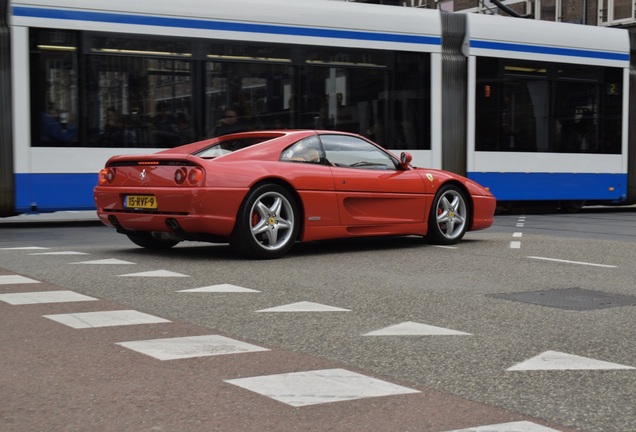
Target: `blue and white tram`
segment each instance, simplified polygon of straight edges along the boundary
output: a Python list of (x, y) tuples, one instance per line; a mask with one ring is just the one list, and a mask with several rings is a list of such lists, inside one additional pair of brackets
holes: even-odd
[(94, 208), (92, 193), (100, 167), (111, 154), (156, 150), (216, 134), (218, 120), (232, 111), (246, 128), (330, 128), (360, 132), (389, 147), (397, 148), (407, 141), (412, 148), (420, 148), (419, 163), (430, 165), (431, 141), (440, 137), (439, 127), (428, 124), (431, 119), (439, 123), (440, 113), (431, 114), (432, 99), (439, 99), (441, 44), (440, 17), (435, 13), (411, 14), (406, 9), (319, 0), (302, 2), (237, 0), (228, 1), (200, 0), (133, 2), (122, 0), (15, 0), (8, 4), (12, 58), (13, 167), (3, 164), (2, 170), (15, 172), (13, 202), (2, 207), (1, 213)]
[(281, 0), (197, 0), (134, 2), (119, 0), (0, 0), (0, 62), (11, 65), (1, 69), (0, 116), (0, 216), (29, 212), (93, 209), (92, 190), (104, 161), (113, 154), (150, 152), (222, 133), (219, 125), (231, 120), (234, 129), (311, 128), (347, 130), (365, 135), (387, 148), (412, 152), (415, 165), (441, 168), (465, 174), (488, 187), (501, 201), (634, 202), (629, 186), (636, 183), (628, 156), (636, 154), (628, 145), (630, 45), (627, 31), (485, 16), (443, 13), (439, 11), (320, 0), (293, 2)]
[(627, 31), (608, 28), (561, 24), (550, 22), (469, 15), (466, 49), (468, 64), (468, 97), (467, 170), (470, 177), (490, 188), (499, 201), (559, 201), (565, 204), (592, 202), (623, 203), (634, 200), (633, 192), (629, 197), (628, 185), (634, 178), (628, 179), (628, 157), (635, 158), (634, 147), (628, 148), (629, 102), (630, 41)]

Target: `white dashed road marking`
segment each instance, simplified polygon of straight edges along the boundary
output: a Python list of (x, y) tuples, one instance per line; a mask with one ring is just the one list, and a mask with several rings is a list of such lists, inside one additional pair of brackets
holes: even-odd
[(59, 291), (50, 291), (36, 292), (18, 293), (0, 294), (0, 301), (3, 301), (12, 305), (19, 305), (51, 303), (77, 302), (86, 301), (96, 301), (98, 299), (70, 291), (66, 290)]
[(44, 315), (44, 317), (76, 329), (118, 326), (147, 324), (162, 323), (168, 323), (172, 321), (133, 310), (116, 310), (114, 311), (106, 311), (68, 314)]
[(19, 275), (0, 275), (0, 285), (26, 284), (31, 284), (40, 283), (40, 281), (35, 280)]
[(157, 270), (155, 271), (151, 271), (136, 273), (119, 275), (117, 276), (124, 277), (190, 277), (186, 275), (166, 270)]
[(320, 370), (254, 377), (230, 380), (225, 381), (229, 383), (268, 397), (292, 406), (297, 407), (365, 398), (418, 393), (420, 391), (393, 384), (343, 369)]
[(559, 259), (550, 258), (534, 256), (528, 256), (527, 258), (531, 259), (548, 261), (555, 262), (570, 264), (601, 267), (608, 268), (617, 268), (617, 266), (611, 265), (600, 264), (574, 261)]
[[(521, 241), (517, 240), (515, 240), (510, 242), (509, 247), (511, 249), (520, 249), (521, 247)], [(517, 221), (516, 226), (516, 227), (520, 228), (524, 227), (525, 223), (525, 216), (520, 216)], [(514, 232), (512, 235), (513, 238), (521, 238), (522, 236), (522, 232)]]
[(406, 322), (391, 326), (364, 334), (363, 336), (434, 336), (457, 335), (470, 335), (472, 334), (440, 327), (413, 322)]
[(27, 247), (12, 247), (0, 248), (0, 250), (12, 251), (23, 250), (44, 250), (51, 249), (46, 247), (29, 246)]
[(349, 311), (351, 310), (316, 303), (310, 302), (305, 301), (266, 309), (259, 310), (256, 312), (336, 312)]
[(481, 426), (458, 430), (446, 431), (449, 432), (559, 432), (558, 430), (526, 421), (520, 421), (518, 422), (513, 422)]
[(131, 265), (136, 263), (112, 258), (111, 259), (107, 259), (88, 261), (69, 263), (72, 264), (79, 264), (100, 265)]
[(62, 256), (77, 255), (89, 255), (88, 253), (73, 251), (57, 251), (55, 252), (42, 252), (29, 254), (30, 256), (49, 255), (58, 255)]
[(523, 362), (517, 364), (507, 369), (509, 371), (553, 370), (599, 370), (622, 369), (635, 369), (634, 367), (622, 365), (560, 352), (554, 351), (547, 351), (541, 354)]
[(269, 349), (253, 345), (219, 335), (205, 335), (201, 336), (135, 341), (117, 343), (117, 345), (142, 353), (160, 360), (172, 360), (199, 357), (255, 352), (264, 351), (269, 351)]
[(256, 290), (229, 284), (219, 284), (215, 285), (197, 288), (181, 290), (176, 292), (187, 293), (256, 293), (261, 292)]

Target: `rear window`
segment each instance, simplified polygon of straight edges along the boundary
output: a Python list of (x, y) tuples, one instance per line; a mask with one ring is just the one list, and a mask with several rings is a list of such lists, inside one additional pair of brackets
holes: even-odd
[(258, 137), (240, 138), (224, 140), (213, 145), (198, 151), (193, 155), (203, 158), (213, 158), (261, 143), (269, 140), (275, 137), (271, 136), (256, 136)]
[(225, 139), (221, 136), (221, 141), (211, 145), (192, 154), (201, 158), (210, 159), (230, 153), (258, 144), (283, 136), (285, 134), (264, 134), (262, 135), (254, 135), (246, 137), (231, 138)]

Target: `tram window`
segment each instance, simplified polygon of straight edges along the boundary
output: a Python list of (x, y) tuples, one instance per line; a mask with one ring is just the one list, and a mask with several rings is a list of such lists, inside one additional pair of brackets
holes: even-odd
[(499, 59), (479, 58), (477, 62), (476, 117), (476, 150), (481, 151), (510, 151), (578, 153), (620, 153), (620, 138), (622, 110), (620, 102), (621, 94), (621, 69), (536, 62), (518, 62)]
[(86, 78), (87, 98), (86, 104), (87, 128), (87, 141), (90, 146), (117, 147), (144, 147), (161, 148), (172, 147), (194, 141), (196, 137), (192, 123), (192, 62), (167, 58), (91, 55), (87, 58), (87, 74)]
[(572, 82), (566, 81), (557, 81), (556, 86), (555, 112), (556, 126), (555, 146), (558, 151), (567, 153), (580, 152), (590, 152), (595, 153), (599, 152), (599, 120), (600, 85), (597, 81), (589, 83), (576, 81)]
[(78, 79), (78, 38), (76, 32), (60, 30), (30, 29), (31, 96), (32, 116), (31, 120), (32, 130), (32, 146), (75, 146), (79, 143), (78, 126), (79, 92)]
[(500, 131), (502, 141), (508, 145), (508, 149), (520, 151), (549, 151), (549, 83), (544, 80), (514, 80), (510, 79), (503, 82), (503, 98), (501, 106), (502, 121)]
[[(167, 148), (226, 132), (232, 128), (218, 128), (221, 117), (237, 119), (234, 129), (309, 128), (335, 129), (359, 133), (390, 149), (430, 149), (431, 122), (430, 54), (357, 49), (349, 50), (269, 44), (247, 44), (147, 36), (135, 38), (125, 38), (99, 33), (31, 29), (31, 104), (34, 108), (32, 137), (34, 146), (61, 145), (79, 145), (89, 147), (134, 147)], [(71, 139), (44, 140), (40, 115), (49, 109), (62, 111), (65, 132)]]
[(385, 70), (372, 68), (318, 67), (318, 66), (302, 68), (300, 82), (302, 99), (301, 104), (301, 127), (318, 129), (339, 130), (358, 133), (387, 148), (409, 149), (430, 149), (430, 64), (427, 55), (403, 53), (395, 61), (395, 68), (392, 74)]
[(431, 129), (430, 88), (430, 55), (407, 53), (396, 53), (394, 81), (395, 89), (393, 97), (396, 106), (394, 112), (390, 113), (396, 126), (395, 132), (382, 144), (389, 148), (430, 150), (431, 146), (430, 133)]
[(302, 76), (302, 128), (339, 130), (363, 134), (372, 127), (373, 118), (377, 118), (373, 112), (374, 106), (378, 104), (385, 86), (385, 72), (376, 70), (337, 68), (312, 67), (304, 69)]
[(616, 67), (612, 69), (608, 68), (605, 72), (601, 97), (603, 102), (602, 109), (603, 115), (599, 119), (601, 130), (599, 143), (601, 153), (620, 154), (622, 150), (622, 144), (621, 140), (622, 132), (622, 112), (623, 97), (622, 76), (622, 71)]
[(284, 65), (263, 63), (207, 62), (205, 74), (205, 127), (207, 138), (233, 132), (248, 130), (281, 129), (294, 127), (292, 105), (293, 95), (293, 70), (290, 66)]

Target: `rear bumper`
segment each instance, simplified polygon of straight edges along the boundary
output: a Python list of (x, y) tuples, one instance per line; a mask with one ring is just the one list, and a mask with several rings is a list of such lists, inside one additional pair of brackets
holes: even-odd
[(236, 216), (247, 190), (237, 189), (224, 190), (214, 189), (196, 189), (186, 190), (174, 188), (151, 188), (143, 190), (143, 194), (154, 195), (158, 204), (157, 210), (131, 210), (123, 208), (123, 199), (126, 194), (140, 194), (139, 190), (132, 191), (124, 188), (98, 187), (94, 191), (94, 196), (98, 217), (105, 225), (117, 228), (123, 231), (138, 231), (171, 232), (175, 231), (175, 226), (179, 226), (179, 231), (185, 234), (206, 234), (222, 237), (226, 237), (230, 235), (234, 227)]

